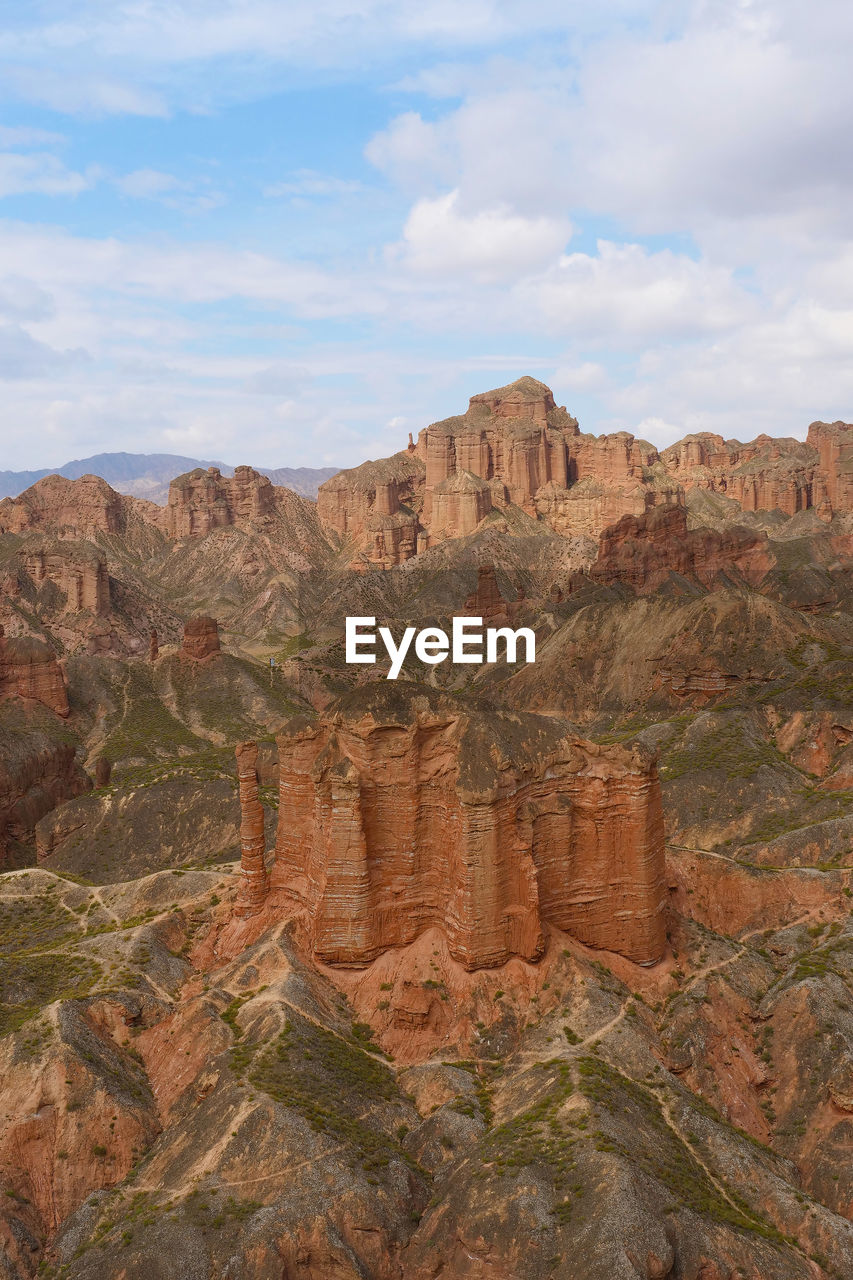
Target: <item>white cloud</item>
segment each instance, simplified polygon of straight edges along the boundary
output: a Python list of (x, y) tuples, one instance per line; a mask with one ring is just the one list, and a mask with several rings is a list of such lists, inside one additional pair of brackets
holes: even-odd
[(435, 199), (421, 199), (412, 209), (405, 224), (402, 243), (391, 248), (390, 261), (418, 274), (429, 275), (463, 274), (486, 283), (512, 278), (540, 267), (552, 260), (565, 245), (572, 231), (568, 219), (521, 216), (501, 206), (465, 212), (456, 190)]
[(35, 193), (50, 195), (77, 195), (92, 185), (92, 178), (69, 170), (58, 157), (47, 153), (20, 154), (15, 152), (0, 153), (0, 198), (18, 194)]
[(543, 275), (520, 283), (518, 293), (538, 308), (550, 328), (576, 333), (612, 346), (628, 341), (647, 342), (663, 335), (677, 341), (730, 329), (761, 313), (757, 300), (734, 282), (732, 271), (667, 250), (654, 253), (637, 244), (619, 244), (599, 240), (596, 254), (578, 253), (566, 255)]

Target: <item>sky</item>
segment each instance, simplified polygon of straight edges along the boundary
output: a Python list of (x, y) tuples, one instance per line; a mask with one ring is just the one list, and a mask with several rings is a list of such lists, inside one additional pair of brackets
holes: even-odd
[(4, 0), (0, 4), (0, 470), (47, 467), (102, 451), (168, 452), (263, 466), (346, 466), (394, 452), (427, 423), (464, 410), (469, 396), (529, 373), (547, 383), (588, 432), (628, 430), (662, 447), (689, 432), (707, 430), (748, 441), (760, 432), (804, 438), (809, 421), (853, 418), (853, 6), (836, 0), (524, 0)]

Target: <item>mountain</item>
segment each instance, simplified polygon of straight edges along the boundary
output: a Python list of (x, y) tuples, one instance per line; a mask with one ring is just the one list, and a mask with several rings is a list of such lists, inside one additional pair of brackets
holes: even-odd
[[(170, 481), (176, 476), (200, 467), (217, 466), (224, 475), (233, 475), (233, 467), (218, 461), (196, 459), (180, 455), (116, 452), (99, 454), (66, 463), (60, 467), (26, 471), (0, 471), (0, 498), (16, 496), (47, 475), (56, 474), (69, 479), (77, 479), (87, 474), (94, 474), (104, 479), (120, 493), (146, 499), (165, 506)], [(289, 488), (304, 496), (315, 498), (319, 485), (336, 474), (339, 468), (295, 468), (281, 467), (264, 471), (275, 485)]]
[[(176, 474), (167, 508), (117, 493), (103, 478), (49, 476), (0, 506), (0, 1277), (16, 1280), (333, 1280), (843, 1280), (853, 1273), (853, 424), (812, 423), (807, 441), (690, 436), (660, 453), (629, 435), (587, 436), (542, 383), (526, 380), (473, 397), (465, 413), (424, 428), (409, 450), (336, 475), (313, 503), (246, 466)], [(345, 617), (373, 615), (406, 653), (399, 680), (389, 680), (388, 645), (367, 641), (377, 663), (347, 661)], [(493, 661), (434, 660), (457, 618), (480, 618), (502, 643)], [(502, 642), (519, 627), (518, 659)]]

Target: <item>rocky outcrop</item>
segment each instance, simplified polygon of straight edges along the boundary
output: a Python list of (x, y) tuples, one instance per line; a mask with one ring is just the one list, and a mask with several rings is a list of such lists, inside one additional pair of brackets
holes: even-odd
[(415, 453), (407, 450), (377, 462), (370, 461), (358, 467), (340, 472), (321, 486), (318, 492), (318, 516), (324, 530), (353, 545), (354, 564), (373, 563), (385, 568), (402, 563), (418, 552), (418, 511), (421, 505), (425, 466)]
[(180, 653), (181, 657), (196, 662), (208, 661), (220, 652), (220, 644), (217, 620), (207, 616), (201, 615), (189, 619), (184, 626), (183, 639)]
[(64, 610), (71, 613), (88, 612), (98, 616), (106, 616), (110, 610), (110, 587), (106, 561), (103, 554), (89, 544), (70, 543), (61, 541), (25, 551), (24, 559), (25, 569), (35, 586), (40, 589), (46, 582), (55, 585), (65, 598)]
[(295, 718), (279, 738), (280, 818), (269, 896), (270, 910), (303, 914), (312, 950), (318, 959), (335, 965), (364, 966), (388, 948), (407, 945), (432, 926), (445, 931), (452, 956), (468, 970), (501, 965), (515, 955), (534, 961), (544, 953), (546, 921), (591, 946), (613, 950), (640, 964), (655, 964), (665, 947), (662, 814), (655, 761), (641, 751), (580, 741), (556, 718), (491, 712), (420, 689), (372, 686), (351, 695), (319, 723)]
[(514, 619), (519, 610), (522, 597), (520, 592), (516, 601), (507, 601), (501, 593), (493, 563), (478, 566), (477, 588), (465, 601), (465, 616), (482, 618), (486, 626), (500, 626)]
[(159, 656), (159, 637), (156, 629), (151, 629), (149, 636), (149, 661), (152, 663), (156, 662)]
[(623, 582), (641, 591), (654, 589), (673, 572), (695, 577), (707, 587), (720, 572), (735, 571), (752, 585), (757, 585), (775, 562), (766, 534), (733, 527), (722, 533), (706, 528), (688, 531), (686, 510), (681, 505), (654, 508), (640, 517), (627, 515), (601, 534), (597, 559), (590, 571), (590, 578), (604, 584)]
[(813, 506), (825, 517), (853, 510), (853, 426), (840, 422), (830, 424), (815, 422), (810, 425), (806, 442), (763, 435), (746, 444), (710, 433), (691, 435), (664, 450), (661, 456), (670, 473), (688, 490), (697, 487), (719, 493), (736, 500), (744, 511), (779, 510), (789, 516)]
[(591, 533), (597, 537), (603, 527), (627, 512), (641, 514), (654, 504), (676, 500), (684, 493), (667, 471), (653, 447), (625, 432), (599, 438), (579, 433), (577, 421), (555, 403), (551, 389), (531, 377), (524, 377), (511, 384), (471, 397), (466, 413), (431, 424), (401, 454), (336, 475), (318, 490), (318, 513), (323, 528), (353, 541), (362, 560), (388, 567), (447, 539), (470, 536), (493, 510), (515, 507), (564, 534)]
[(75, 748), (71, 743), (54, 741), (48, 734), (38, 729), (7, 735), (0, 730), (0, 867), (6, 864), (11, 840), (31, 842), (36, 824), (54, 808), (90, 789), (91, 781), (76, 761)]
[(55, 474), (42, 479), (14, 499), (8, 498), (0, 501), (0, 532), (22, 533), (34, 529), (53, 530), (76, 538), (86, 538), (98, 533), (116, 534), (125, 531), (128, 509), (133, 507), (135, 500), (123, 497), (101, 478), (89, 474), (73, 481)]
[(165, 532), (175, 539), (203, 537), (215, 529), (233, 525), (244, 529), (259, 528), (276, 513), (276, 490), (269, 479), (248, 466), (237, 466), (232, 477), (223, 477), (218, 468), (197, 469), (180, 476), (171, 482), (168, 500), (162, 521)]
[(465, 413), (430, 424), (401, 454), (335, 475), (318, 490), (318, 514), (323, 529), (353, 542), (353, 564), (391, 567), (440, 542), (473, 534), (495, 508), (516, 507), (565, 536), (596, 536), (627, 514), (640, 518), (655, 507), (683, 504), (686, 491), (699, 487), (734, 498), (745, 511), (780, 510), (789, 516), (813, 507), (825, 518), (853, 509), (853, 427), (844, 423), (812, 423), (807, 442), (761, 436), (747, 445), (708, 433), (691, 435), (660, 453), (649, 443), (623, 431), (599, 437), (580, 433), (577, 421), (556, 403), (549, 387), (529, 376), (508, 385), (473, 396)]
[(256, 742), (245, 742), (237, 746), (236, 753), (241, 815), (240, 839), (242, 884), (235, 910), (235, 915), (246, 918), (256, 914), (262, 909), (267, 894), (267, 877), (265, 865), (265, 840), (263, 807), (259, 799), (259, 782), (257, 769), (258, 747)]
[(43, 704), (62, 717), (69, 716), (69, 707), (64, 676), (53, 652), (47, 645), (36, 639), (28, 637), (7, 638), (0, 626), (0, 701), (17, 697), (34, 700)]
[(809, 425), (807, 443), (817, 451), (819, 464), (814, 484), (813, 505), (819, 507), (826, 502), (832, 512), (853, 512), (853, 425), (839, 421), (829, 424), (817, 421)]

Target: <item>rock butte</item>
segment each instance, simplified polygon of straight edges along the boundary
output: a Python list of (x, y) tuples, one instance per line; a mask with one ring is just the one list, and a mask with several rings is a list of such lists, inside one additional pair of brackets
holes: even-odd
[(218, 625), (215, 619), (201, 615), (189, 619), (184, 626), (183, 638), (180, 654), (184, 658), (199, 662), (207, 660), (220, 653), (220, 645)]
[[(421, 688), (371, 685), (346, 696), (332, 712), (315, 723), (299, 716), (279, 736), (279, 827), (265, 910), (303, 918), (314, 957), (332, 965), (365, 966), (388, 948), (406, 946), (431, 927), (439, 926), (447, 936), (451, 955), (468, 970), (501, 965), (515, 955), (535, 962), (545, 951), (544, 923), (555, 925), (589, 946), (615, 951), (642, 965), (654, 964), (664, 953), (666, 896), (660, 785), (654, 758), (643, 750), (599, 745), (573, 738), (568, 725), (555, 718), (500, 712)], [(241, 765), (243, 828), (252, 843), (258, 834), (250, 776), (244, 784)], [(252, 889), (253, 910), (260, 910), (260, 895)]]
[(639, 590), (652, 590), (673, 572), (694, 576), (707, 587), (720, 572), (735, 570), (753, 586), (758, 585), (775, 562), (766, 533), (757, 533), (735, 526), (721, 533), (707, 528), (688, 531), (686, 509), (681, 506), (673, 505), (654, 509), (638, 517), (627, 515), (603, 532), (600, 538), (598, 556), (590, 571), (590, 578), (601, 583), (625, 582)]
[(511, 505), (565, 535), (583, 533), (594, 537), (627, 514), (640, 517), (655, 506), (679, 503), (690, 488), (705, 488), (736, 499), (744, 510), (779, 509), (789, 515), (813, 506), (823, 518), (853, 509), (853, 427), (842, 422), (811, 424), (807, 442), (761, 436), (748, 445), (709, 434), (693, 435), (661, 452), (626, 431), (599, 437), (580, 433), (577, 421), (556, 403), (548, 386), (525, 376), (507, 386), (473, 396), (465, 414), (428, 425), (406, 451), (341, 472), (319, 487), (318, 513), (323, 529), (351, 543), (353, 567), (391, 567), (447, 539), (467, 536)]
[(64, 718), (70, 714), (65, 681), (62, 671), (52, 650), (44, 642), (29, 637), (7, 638), (0, 626), (0, 701), (16, 697), (35, 700), (43, 704)]

